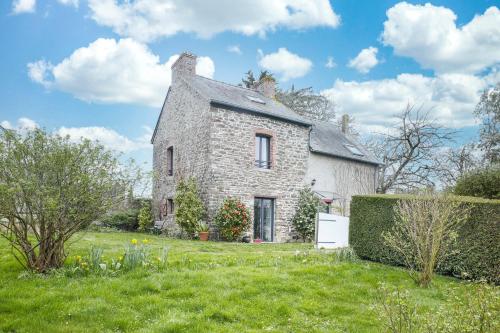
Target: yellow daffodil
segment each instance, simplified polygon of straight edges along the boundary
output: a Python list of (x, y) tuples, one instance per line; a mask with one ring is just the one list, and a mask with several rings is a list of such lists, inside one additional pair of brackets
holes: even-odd
[(149, 240), (147, 239), (143, 239), (142, 242), (144, 244), (148, 244), (149, 242)]
[(134, 246), (135, 245), (138, 243), (137, 239), (132, 239), (131, 242)]
[(79, 261), (83, 258), (82, 257), (78, 255), (78, 256), (75, 257), (77, 261)]

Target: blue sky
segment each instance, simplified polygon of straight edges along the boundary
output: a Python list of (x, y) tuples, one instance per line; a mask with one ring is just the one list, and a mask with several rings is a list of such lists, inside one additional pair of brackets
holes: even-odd
[(477, 130), (472, 113), (481, 91), (500, 81), (500, 1), (433, 1), (428, 4), (418, 1), (352, 1), (348, 0), (280, 1), (213, 1), (208, 8), (205, 1), (186, 1), (134, 0), (128, 4), (115, 0), (5, 0), (0, 3), (0, 41), (3, 49), (0, 65), (0, 121), (5, 127), (38, 126), (76, 138), (82, 136), (96, 139), (141, 161), (150, 162), (152, 150), (147, 140), (154, 126), (170, 81), (169, 66), (180, 52), (189, 51), (201, 57), (198, 66), (199, 73), (223, 81), (237, 84), (246, 70), (267, 69), (275, 73), (282, 88), (311, 86), (335, 101), (338, 113), (352, 114), (363, 132), (382, 131), (394, 121), (393, 116), (409, 102), (429, 108), (434, 118), (447, 126), (460, 129), (459, 141), (465, 142), (476, 136)]

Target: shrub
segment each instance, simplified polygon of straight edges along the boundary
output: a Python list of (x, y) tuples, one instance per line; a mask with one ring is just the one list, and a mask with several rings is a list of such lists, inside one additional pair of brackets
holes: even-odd
[(377, 290), (376, 297), (377, 302), (373, 307), (377, 317), (384, 327), (384, 332), (397, 333), (492, 333), (500, 331), (500, 306), (498, 300), (500, 293), (496, 288), (484, 283), (476, 285), (471, 285), (464, 296), (457, 295), (456, 290), (446, 291), (447, 301), (444, 305), (426, 311), (411, 298), (408, 291), (397, 288), (390, 288), (382, 283)]
[(130, 210), (112, 213), (112, 214), (107, 216), (102, 219), (102, 222), (105, 227), (114, 228), (121, 230), (130, 231), (134, 231), (138, 229), (139, 223), (138, 217), (139, 211), (134, 209), (130, 209)]
[(490, 199), (500, 199), (500, 166), (484, 169), (480, 169), (467, 174), (459, 178), (454, 189), (454, 194), (458, 195), (467, 196), (480, 197)]
[(177, 186), (174, 199), (175, 209), (175, 220), (182, 230), (187, 233), (189, 237), (193, 237), (197, 234), (197, 229), (205, 213), (205, 208), (199, 196), (197, 185), (194, 178), (190, 178), (186, 181), (181, 179)]
[[(447, 258), (437, 269), (439, 273), (474, 279), (484, 279), (500, 284), (500, 200), (491, 200), (468, 197), (452, 197), (463, 205), (469, 211), (468, 218), (458, 231), (457, 240), (457, 254)], [(405, 195), (367, 195), (363, 196), (354, 196), (351, 205), (349, 236), (349, 241), (359, 258), (373, 260), (395, 265), (405, 265), (405, 261), (400, 255), (385, 244), (382, 234), (390, 232), (394, 225), (395, 219), (394, 208), (400, 199), (409, 199), (414, 197)]]
[(9, 241), (15, 257), (21, 265), (30, 270), (43, 273), (62, 266), (66, 258), (65, 245), (73, 234), (87, 227), (94, 221), (125, 199), (128, 190), (136, 179), (131, 164), (127, 167), (121, 166), (112, 152), (105, 149), (102, 145), (85, 140), (73, 144), (69, 138), (51, 134), (40, 129), (20, 133), (8, 130), (0, 131), (0, 235)]
[(309, 187), (302, 189), (299, 193), (299, 200), (297, 209), (295, 214), (292, 220), (292, 224), (295, 230), (300, 236), (304, 242), (307, 240), (311, 240), (314, 238), (316, 217), (320, 203), (319, 199), (312, 191)]
[(151, 227), (153, 223), (153, 219), (151, 211), (152, 207), (151, 208), (151, 203), (144, 202), (140, 210), (139, 209), (138, 220), (139, 227), (138, 225), (138, 230), (143, 232), (147, 230)]
[(239, 199), (233, 198), (226, 198), (214, 219), (215, 224), (218, 228), (220, 234), (223, 239), (229, 241), (237, 241), (244, 231), (248, 230), (250, 223), (250, 214), (248, 208)]
[(450, 196), (428, 193), (423, 196), (417, 196), (413, 198), (399, 200), (394, 208), (395, 219), (394, 224), (390, 231), (382, 234), (384, 244), (401, 256), (406, 267), (410, 268), (410, 276), (421, 286), (428, 286), (432, 279), (435, 269), (454, 253), (455, 244), (459, 229), (468, 217), (468, 213), (461, 202), (450, 200)]

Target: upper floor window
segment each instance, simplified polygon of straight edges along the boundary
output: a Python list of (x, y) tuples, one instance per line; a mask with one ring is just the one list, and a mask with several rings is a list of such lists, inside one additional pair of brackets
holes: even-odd
[(173, 174), (173, 148), (172, 146), (167, 149), (167, 172), (168, 176), (172, 176)]
[(271, 160), (270, 156), (271, 156), (270, 152), (271, 144), (270, 146), (271, 137), (267, 136), (268, 135), (257, 134), (255, 138), (255, 165), (260, 168), (271, 169)]

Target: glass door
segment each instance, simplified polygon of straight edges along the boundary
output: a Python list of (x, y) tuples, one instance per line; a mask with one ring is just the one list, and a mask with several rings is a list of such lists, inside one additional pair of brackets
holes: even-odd
[(255, 198), (254, 203), (254, 239), (260, 239), (266, 242), (272, 242), (274, 237), (274, 199), (266, 198)]

